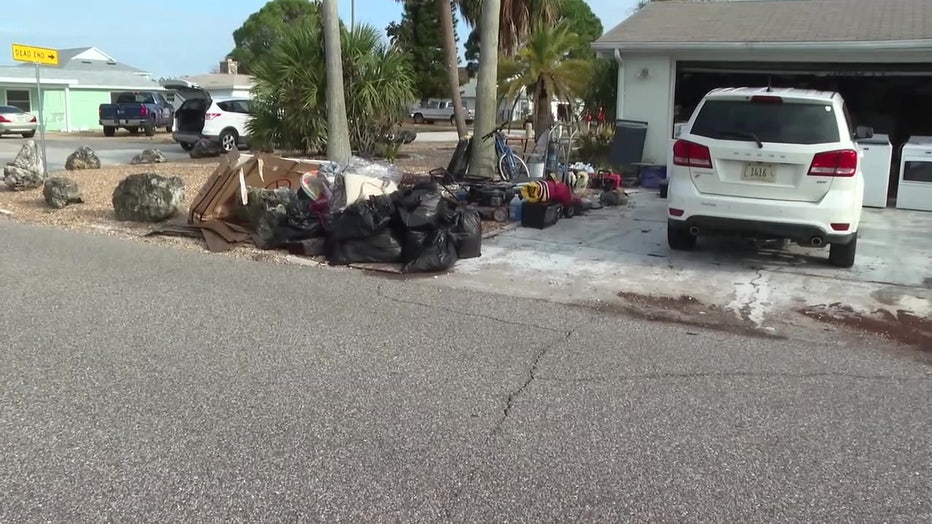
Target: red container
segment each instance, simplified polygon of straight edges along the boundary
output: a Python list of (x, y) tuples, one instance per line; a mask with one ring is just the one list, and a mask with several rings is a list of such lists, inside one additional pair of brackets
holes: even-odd
[(591, 182), (591, 188), (601, 189), (607, 191), (612, 191), (621, 188), (622, 184), (622, 177), (620, 173), (615, 173), (605, 170), (601, 170), (592, 177)]

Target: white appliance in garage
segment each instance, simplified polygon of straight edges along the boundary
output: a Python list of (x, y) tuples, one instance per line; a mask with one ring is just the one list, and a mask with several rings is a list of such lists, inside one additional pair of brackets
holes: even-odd
[(870, 207), (885, 208), (887, 204), (893, 147), (887, 135), (876, 134), (871, 138), (858, 140), (858, 144), (863, 154), (862, 159), (862, 171), (864, 179), (864, 191), (863, 206)]
[(902, 146), (896, 208), (925, 211), (932, 211), (932, 137), (922, 136), (913, 136)]

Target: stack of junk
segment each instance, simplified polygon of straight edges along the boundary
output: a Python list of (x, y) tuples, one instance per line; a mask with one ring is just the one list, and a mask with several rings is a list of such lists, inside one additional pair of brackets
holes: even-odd
[(441, 272), (450, 269), (458, 260), (479, 257), (481, 253), (482, 224), (479, 212), (445, 194), (441, 184), (428, 180), (399, 189), (401, 175), (393, 167), (372, 163), (354, 157), (347, 166), (302, 159), (289, 159), (267, 154), (248, 155), (234, 151), (224, 156), (216, 170), (192, 202), (186, 226), (168, 225), (152, 233), (203, 237), (211, 251), (224, 251), (239, 243), (251, 242), (261, 249), (284, 249), (296, 255), (325, 257), (333, 265), (366, 264), (397, 264), (403, 273)]
[(509, 220), (521, 223), (523, 227), (543, 229), (553, 225), (561, 218), (570, 218), (582, 212), (607, 206), (627, 205), (627, 196), (621, 187), (622, 178), (620, 174), (604, 170), (597, 170), (589, 163), (560, 164), (545, 176), (519, 181), (491, 180), (467, 174), (466, 164), (470, 142), (467, 138), (461, 139), (447, 168), (439, 168), (431, 171), (431, 177), (441, 183), (443, 189), (455, 199), (477, 210), (484, 219), (505, 222)]

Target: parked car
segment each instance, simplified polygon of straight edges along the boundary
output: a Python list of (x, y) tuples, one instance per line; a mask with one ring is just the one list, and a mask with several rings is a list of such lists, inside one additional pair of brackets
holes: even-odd
[(872, 129), (864, 127), (853, 129), (844, 101), (838, 93), (795, 89), (745, 88), (715, 89), (705, 96), (673, 146), (674, 156), (668, 191), (668, 242), (671, 249), (693, 250), (699, 235), (735, 234), (760, 239), (784, 239), (809, 247), (830, 246), (829, 262), (838, 267), (851, 267), (855, 260), (864, 188), (859, 151), (854, 139), (872, 137)]
[(99, 121), (105, 136), (113, 136), (118, 128), (123, 128), (130, 132), (135, 134), (142, 128), (146, 136), (154, 136), (156, 128), (164, 128), (170, 133), (174, 114), (174, 108), (159, 91), (147, 91), (145, 92), (126, 92), (118, 94), (114, 104), (100, 104), (99, 109)]
[[(418, 124), (427, 123), (432, 124), (436, 121), (448, 121), (455, 126), (455, 119), (453, 102), (449, 100), (430, 100), (424, 105), (419, 105), (411, 109), (410, 115), (413, 121)], [(472, 124), (474, 117), (474, 111), (463, 108), (466, 113), (466, 120), (467, 124)]]
[(204, 91), (203, 96), (188, 98), (182, 103), (177, 112), (173, 129), (173, 138), (186, 151), (190, 151), (196, 142), (202, 139), (206, 139), (219, 145), (225, 153), (241, 147), (247, 147), (249, 135), (247, 125), (252, 117), (250, 110), (251, 100), (246, 98), (222, 97), (212, 97)]
[(35, 135), (37, 127), (37, 117), (14, 106), (2, 105), (0, 108), (0, 135), (9, 134), (19, 134), (24, 138), (31, 138)]

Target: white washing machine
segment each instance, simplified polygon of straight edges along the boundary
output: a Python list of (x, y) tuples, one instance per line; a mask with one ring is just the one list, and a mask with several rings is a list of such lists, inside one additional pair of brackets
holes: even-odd
[(858, 145), (862, 152), (862, 171), (864, 179), (864, 191), (863, 206), (870, 207), (885, 208), (887, 204), (893, 147), (887, 135), (876, 134), (871, 138), (858, 140)]
[(932, 137), (922, 136), (914, 136), (902, 147), (896, 205), (896, 208), (925, 211), (932, 211)]

